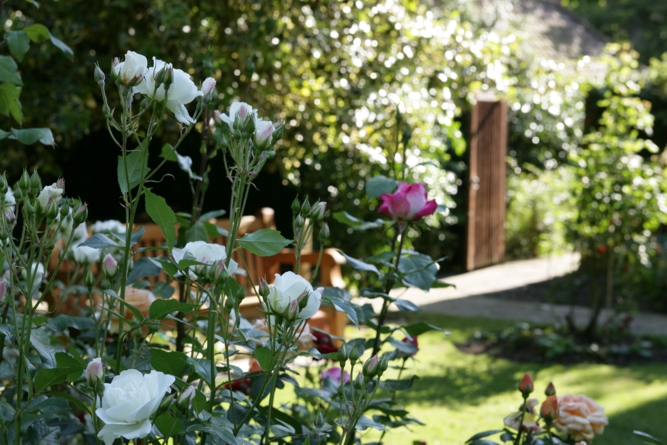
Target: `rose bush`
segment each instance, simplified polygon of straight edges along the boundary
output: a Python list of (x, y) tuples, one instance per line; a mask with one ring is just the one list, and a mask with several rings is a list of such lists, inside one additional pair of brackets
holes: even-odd
[(115, 439), (120, 436), (129, 439), (143, 438), (150, 434), (152, 429), (151, 416), (157, 411), (164, 396), (170, 392), (170, 388), (176, 377), (152, 370), (149, 374), (143, 374), (136, 370), (130, 369), (122, 372), (113, 379), (110, 384), (105, 384), (104, 394), (101, 401), (101, 407), (96, 409), (95, 413), (105, 424), (97, 436), (104, 441), (105, 445), (112, 445)]

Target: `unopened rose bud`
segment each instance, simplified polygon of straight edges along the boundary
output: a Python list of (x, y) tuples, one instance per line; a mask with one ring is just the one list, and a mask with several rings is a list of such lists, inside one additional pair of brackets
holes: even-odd
[(297, 297), (298, 307), (301, 309), (305, 308), (308, 302), (309, 293), (310, 293), (307, 288), (304, 292)]
[(381, 376), (388, 368), (388, 355), (384, 354), (381, 358), (378, 365), (378, 375)]
[(301, 207), (301, 214), (305, 219), (309, 215), (311, 208), (310, 204), (307, 198), (306, 198), (303, 203)]
[(378, 370), (379, 362), (379, 358), (376, 353), (376, 355), (374, 355), (365, 362), (363, 366), (363, 374), (368, 377), (371, 378), (378, 374)]
[(296, 300), (291, 300), (286, 313), (285, 316), (286, 319), (291, 321), (295, 320), (297, 315), (298, 315), (299, 309), (299, 302)]
[(1, 281), (0, 279), (0, 303), (4, 302), (4, 301), (6, 297), (7, 285), (8, 283), (6, 279), (2, 279)]
[(86, 203), (84, 203), (73, 210), (73, 215), (72, 215), (74, 223), (75, 228), (76, 227), (85, 222), (87, 218), (88, 212)]
[[(364, 374), (360, 373), (359, 373), (353, 383), (355, 389), (360, 390), (366, 387), (366, 380)], [(341, 385), (342, 389), (343, 385)]]
[(315, 427), (319, 429), (321, 429), (324, 425), (325, 423), (324, 418), (321, 412), (318, 411), (314, 424)]
[(26, 192), (30, 189), (31, 184), (30, 180), (30, 176), (25, 169), (20, 179), (19, 180), (19, 188)]
[(165, 69), (166, 69), (165, 73), (164, 84), (165, 91), (168, 91), (170, 86), (173, 84), (174, 80), (173, 67), (171, 64), (167, 64)]
[(194, 386), (190, 385), (180, 394), (177, 400), (177, 405), (182, 409), (187, 410), (189, 407), (191, 402), (194, 398), (196, 394), (196, 390)]
[(213, 78), (209, 77), (203, 82), (202, 86), (201, 91), (203, 94), (205, 96), (212, 92), (216, 86), (216, 82)]
[(553, 395), (547, 397), (545, 401), (541, 404), (540, 414), (545, 421), (548, 427), (552, 424), (554, 420), (558, 418), (559, 415), (558, 400), (557, 396)]
[(117, 272), (118, 266), (117, 262), (111, 254), (107, 254), (103, 259), (102, 268), (105, 275), (107, 279), (111, 279), (115, 277)]
[(327, 223), (324, 223), (318, 235), (318, 240), (323, 243), (329, 239), (330, 233), (329, 228)]
[(59, 209), (55, 201), (52, 201), (48, 206), (47, 210), (46, 211), (46, 215), (47, 221), (52, 221), (57, 217)]
[(300, 214), (298, 215), (297, 215), (294, 221), (295, 226), (298, 228), (302, 228), (304, 224), (304, 220), (303, 218)]
[(343, 343), (340, 347), (338, 351), (338, 360), (341, 364), (341, 368), (343, 368), (344, 367), (344, 363), (349, 359), (350, 352), (350, 348), (347, 343)]
[(309, 214), (310, 218), (316, 221), (318, 221), (323, 220), (326, 209), (327, 202), (317, 202), (317, 203), (313, 205)]
[(104, 72), (100, 69), (99, 65), (96, 64), (94, 72), (94, 78), (100, 87), (103, 87), (105, 83), (105, 76)]
[(223, 284), (228, 280), (229, 276), (227, 269), (224, 263), (224, 261), (220, 261), (214, 270), (214, 281), (218, 284), (222, 285)]
[(162, 67), (154, 76), (155, 87), (156, 89), (161, 85), (164, 83), (166, 74), (166, 68)]
[(361, 344), (357, 344), (355, 347), (350, 350), (349, 357), (350, 361), (354, 363), (354, 362), (358, 361), (361, 356), (362, 356), (365, 350), (364, 346)]
[(115, 68), (119, 63), (119, 59), (120, 58), (116, 57), (112, 60), (112, 71), (113, 73), (113, 68)]
[(533, 392), (534, 388), (534, 385), (532, 379), (529, 374), (525, 374), (521, 381), (520, 382), (518, 388), (524, 398), (527, 398), (529, 394)]
[(213, 114), (214, 114), (214, 119), (216, 123), (218, 123), (222, 122), (221, 114), (219, 110), (215, 110)]
[(41, 190), (42, 188), (42, 183), (40, 178), (36, 170), (35, 170), (31, 176), (30, 179), (30, 185), (33, 190)]
[(299, 212), (301, 206), (299, 202), (298, 198), (297, 196), (291, 205), (291, 207), (293, 214), (293, 215), (297, 215)]
[(259, 281), (259, 294), (264, 298), (265, 298), (269, 295), (270, 291), (270, 289), (265, 278), (263, 276)]
[(85, 282), (86, 286), (90, 289), (94, 286), (96, 279), (95, 281), (95, 277), (92, 271), (90, 270), (87, 271), (85, 278)]
[(556, 395), (556, 391), (555, 387), (551, 381), (546, 388), (545, 391), (545, 395), (548, 396), (552, 396)]
[(98, 381), (103, 380), (104, 370), (103, 364), (101, 358), (96, 358), (90, 361), (85, 370), (84, 373), (85, 378), (89, 386), (94, 387)]

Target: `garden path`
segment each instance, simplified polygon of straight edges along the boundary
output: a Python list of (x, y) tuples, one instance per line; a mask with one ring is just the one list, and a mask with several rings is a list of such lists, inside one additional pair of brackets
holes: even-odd
[[(441, 280), (457, 287), (436, 288), (426, 293), (418, 289), (396, 289), (391, 295), (411, 301), (421, 307), (423, 312), (449, 315), (464, 316), (543, 323), (563, 322), (570, 311), (570, 306), (520, 301), (511, 301), (489, 297), (491, 293), (511, 290), (564, 275), (576, 269), (579, 258), (575, 253), (566, 255), (526, 260), (513, 261), (461, 274), (447, 277)], [(631, 331), (640, 334), (667, 335), (667, 316), (647, 313), (633, 314), (634, 320), (631, 325)], [(586, 323), (591, 312), (588, 307), (574, 306), (574, 321), (579, 325)], [(601, 322), (607, 318), (603, 311)], [(380, 299), (370, 302), (376, 304)]]

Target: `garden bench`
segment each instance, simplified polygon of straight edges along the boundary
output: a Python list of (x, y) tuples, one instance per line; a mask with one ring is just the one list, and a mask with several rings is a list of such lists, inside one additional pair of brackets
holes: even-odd
[[(254, 292), (251, 282), (257, 285), (261, 277), (266, 277), (268, 284), (272, 284), (276, 273), (281, 273), (283, 267), (295, 266), (294, 249), (284, 249), (276, 255), (268, 257), (261, 257), (241, 248), (233, 253), (232, 257), (247, 274), (234, 276), (240, 284), (246, 286), (246, 297), (240, 305), (241, 314), (248, 319), (263, 318), (260, 300)], [(340, 267), (346, 260), (334, 249), (325, 249), (322, 256), (319, 272), (321, 285), (326, 287), (331, 286), (341, 288), (345, 287)], [(346, 323), (346, 314), (335, 310), (332, 306), (323, 305), (317, 315), (311, 319), (310, 324), (335, 336), (342, 337)], [(241, 237), (247, 233), (251, 233), (261, 229), (275, 229), (274, 209), (262, 208), (256, 215), (242, 217), (238, 236)], [(139, 243), (132, 248), (136, 251), (141, 248), (164, 246), (166, 242), (161, 229), (157, 224), (149, 223), (147, 224), (135, 224), (135, 230), (143, 227), (144, 233)], [(311, 268), (317, 264), (319, 252), (312, 252), (312, 240), (306, 246), (301, 256), (301, 274), (310, 279)], [(166, 250), (146, 250), (134, 256), (135, 263), (139, 258), (165, 256)], [(76, 302), (70, 303), (59, 301), (62, 312), (69, 312), (75, 309)], [(229, 219), (208, 220), (227, 231), (229, 225)], [(152, 283), (167, 279), (166, 273), (162, 272), (158, 276), (147, 278)], [(227, 237), (222, 235), (212, 242), (225, 245), (227, 241)], [(206, 317), (208, 310), (203, 308), (198, 315)], [(51, 308), (58, 299), (55, 297), (51, 303)], [(58, 263), (52, 261), (52, 268)], [(69, 267), (63, 262), (63, 269)], [(177, 291), (173, 298), (178, 298)]]

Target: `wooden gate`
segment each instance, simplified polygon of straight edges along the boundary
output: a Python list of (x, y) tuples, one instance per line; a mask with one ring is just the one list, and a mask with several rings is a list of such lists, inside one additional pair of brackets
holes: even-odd
[(501, 262), (505, 252), (505, 231), (504, 227), (506, 212), (505, 194), (506, 190), (506, 161), (508, 130), (507, 105), (492, 96), (479, 96), (472, 112), (469, 155), (469, 173), (468, 180), (469, 188), (466, 251), (466, 269), (471, 270)]

